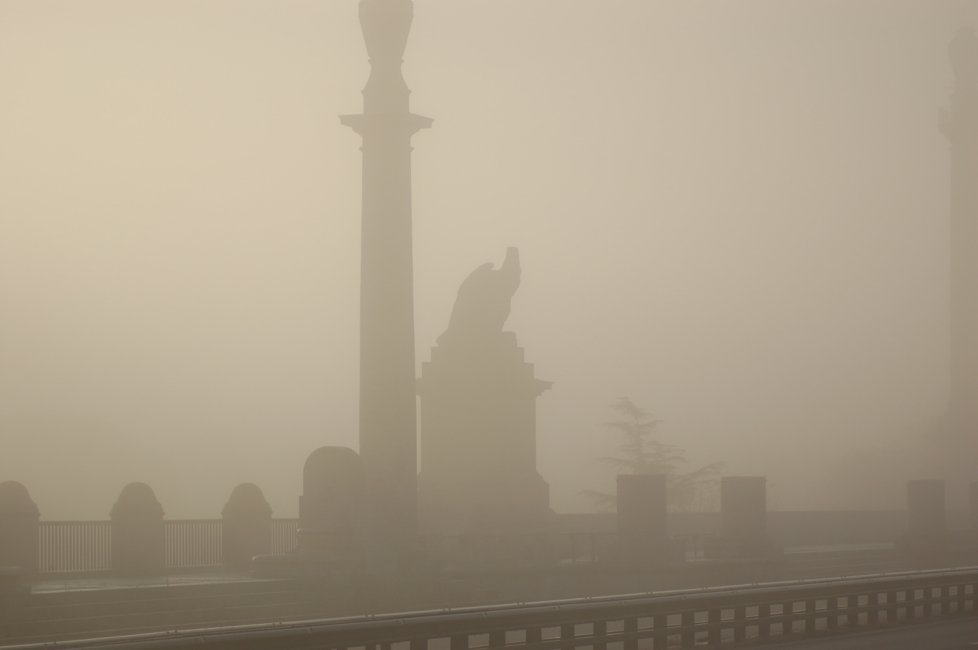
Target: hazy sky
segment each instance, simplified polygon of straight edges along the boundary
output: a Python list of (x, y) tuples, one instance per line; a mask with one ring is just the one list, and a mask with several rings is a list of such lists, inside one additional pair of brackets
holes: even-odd
[[(456, 290), (466, 273), (485, 261), (501, 261), (507, 244), (521, 248), (524, 273), (509, 323), (541, 377), (556, 383), (539, 401), (539, 462), (558, 512), (588, 509), (580, 489), (611, 489), (613, 476), (593, 459), (613, 452), (614, 438), (600, 427), (616, 397), (626, 395), (659, 415), (663, 438), (687, 448), (695, 462), (727, 460), (730, 472), (769, 475), (772, 503), (780, 508), (898, 505), (920, 439), (943, 409), (947, 388), (947, 145), (936, 124), (952, 88), (946, 46), (958, 25), (975, 23), (978, 3), (925, 0), (419, 0), (405, 68), (416, 112), (435, 118), (435, 127), (414, 137), (417, 351), (420, 365), (446, 325)], [(338, 123), (337, 114), (357, 112), (368, 69), (354, 0), (0, 0), (0, 478), (25, 482), (47, 518), (105, 517), (124, 482), (146, 480), (171, 516), (216, 516), (235, 483), (256, 481), (282, 517), (296, 514), (303, 458), (319, 445), (357, 444), (360, 139)], [(849, 480), (862, 467), (870, 481)]]

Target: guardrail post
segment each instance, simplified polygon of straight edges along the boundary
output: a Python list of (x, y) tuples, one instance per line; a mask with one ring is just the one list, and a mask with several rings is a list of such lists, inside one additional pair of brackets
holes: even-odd
[(782, 636), (790, 635), (793, 631), (793, 625), (794, 605), (793, 601), (786, 601), (781, 604), (782, 612), (782, 621), (781, 632)]
[(574, 646), (575, 630), (575, 625), (565, 623), (560, 625), (559, 633), (560, 647), (565, 650), (573, 650)]
[(488, 643), (488, 647), (492, 649), (497, 650), (504, 648), (506, 645), (506, 638), (505, 631), (501, 630), (494, 630), (489, 633)]
[(816, 632), (817, 610), (817, 601), (813, 599), (805, 600), (805, 633), (810, 635)]
[(525, 629), (525, 646), (530, 649), (538, 647), (542, 642), (542, 628), (538, 626), (532, 626)]
[(886, 621), (889, 626), (897, 622), (898, 618), (897, 591), (891, 590), (886, 592)]
[(17, 567), (27, 574), (34, 574), (38, 572), (39, 524), (39, 511), (25, 486), (17, 481), (0, 482), (0, 567)]
[(226, 567), (240, 569), (249, 567), (254, 556), (271, 553), (271, 543), (272, 510), (259, 487), (251, 483), (244, 483), (235, 487), (222, 511), (222, 562)]
[(826, 626), (827, 630), (832, 631), (837, 630), (839, 625), (838, 596), (832, 596), (826, 599)]
[(957, 614), (964, 614), (967, 610), (967, 601), (966, 586), (962, 584), (956, 585), (957, 605)]
[(567, 650), (571, 650), (575, 647), (574, 640), (576, 635), (575, 632), (575, 624), (562, 624), (560, 628), (561, 648)]
[(770, 638), (771, 618), (771, 604), (762, 604), (758, 606), (758, 639), (766, 639)]
[(110, 512), (112, 569), (117, 573), (134, 576), (160, 574), (164, 569), (165, 563), (164, 512), (152, 489), (145, 483), (135, 482), (125, 486)]
[(602, 620), (603, 621), (594, 621), (592, 625), (593, 650), (606, 650), (607, 646), (607, 643), (605, 638), (607, 634), (607, 622)]
[(859, 601), (860, 597), (857, 595), (846, 595), (846, 606), (845, 610), (846, 614), (846, 627), (851, 628), (859, 626)]
[(681, 648), (691, 648), (695, 646), (695, 611), (682, 611), (681, 618)]
[(654, 650), (659, 650), (667, 648), (668, 640), (668, 616), (664, 614), (657, 614), (653, 616), (653, 646)]
[(708, 611), (709, 632), (708, 633), (708, 643), (711, 645), (719, 645), (722, 640), (722, 610), (719, 608), (714, 608)]
[(734, 608), (734, 640), (737, 644), (746, 641), (746, 629), (747, 625), (746, 616), (746, 606), (738, 606)]
[(460, 635), (454, 635), (450, 637), (450, 650), (468, 650), (469, 644), (469, 639), (467, 634)]
[(872, 627), (879, 625), (879, 606), (876, 592), (870, 592), (866, 594), (866, 625)]
[(638, 629), (638, 622), (636, 617), (633, 616), (623, 619), (623, 632), (626, 638), (624, 639), (623, 646), (624, 650), (637, 650), (638, 646), (638, 640), (636, 636)]

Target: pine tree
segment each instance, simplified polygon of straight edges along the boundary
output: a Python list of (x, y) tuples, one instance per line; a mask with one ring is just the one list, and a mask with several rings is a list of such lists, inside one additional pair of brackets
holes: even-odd
[[(648, 411), (638, 406), (628, 397), (621, 397), (610, 407), (615, 411), (617, 419), (603, 423), (604, 427), (617, 433), (623, 439), (618, 448), (619, 456), (599, 458), (599, 462), (611, 465), (619, 474), (662, 474), (667, 476), (670, 508), (689, 511), (699, 505), (715, 488), (718, 474), (723, 469), (723, 463), (715, 462), (691, 471), (683, 471), (688, 464), (685, 450), (677, 446), (662, 442), (654, 437), (659, 421)], [(586, 495), (602, 508), (612, 510), (616, 504), (615, 494), (593, 491), (584, 491)]]

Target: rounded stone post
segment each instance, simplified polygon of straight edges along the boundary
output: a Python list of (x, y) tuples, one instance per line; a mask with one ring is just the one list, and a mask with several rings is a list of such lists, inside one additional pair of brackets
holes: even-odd
[(299, 549), (305, 553), (320, 553), (335, 557), (360, 558), (363, 543), (362, 534), (364, 498), (364, 472), (360, 456), (351, 449), (339, 447), (322, 447), (310, 454), (303, 468), (303, 491), (299, 506)]
[(16, 567), (30, 574), (36, 573), (38, 569), (38, 550), (39, 510), (23, 484), (14, 481), (0, 482), (0, 567)]
[(235, 487), (222, 511), (222, 560), (226, 567), (236, 569), (245, 569), (249, 567), (254, 556), (270, 553), (271, 545), (272, 510), (259, 487), (251, 483), (244, 483)]
[(162, 573), (164, 568), (164, 512), (151, 487), (144, 483), (137, 482), (125, 485), (111, 511), (112, 569), (119, 574), (136, 576)]

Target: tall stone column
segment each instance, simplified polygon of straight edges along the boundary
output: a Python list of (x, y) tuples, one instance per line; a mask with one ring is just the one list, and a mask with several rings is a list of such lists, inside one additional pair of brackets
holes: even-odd
[(430, 126), (431, 120), (409, 112), (409, 91), (400, 69), (413, 17), (412, 0), (360, 0), (360, 20), (371, 65), (362, 114), (342, 116), (342, 123), (354, 129), (362, 138), (363, 165), (362, 172), (361, 306), (359, 443), (364, 472), (366, 495), (365, 522), (369, 546), (388, 548), (396, 556), (406, 549), (417, 530), (417, 443), (414, 334), (411, 184), (411, 137), (417, 130)]
[(951, 43), (949, 53), (955, 79), (951, 105), (941, 116), (941, 130), (948, 139), (950, 156), (949, 284), (949, 399), (943, 427), (945, 444), (943, 454), (953, 475), (970, 480), (976, 476), (974, 454), (978, 449), (978, 187), (974, 181), (978, 176), (978, 38), (972, 30), (961, 30)]

